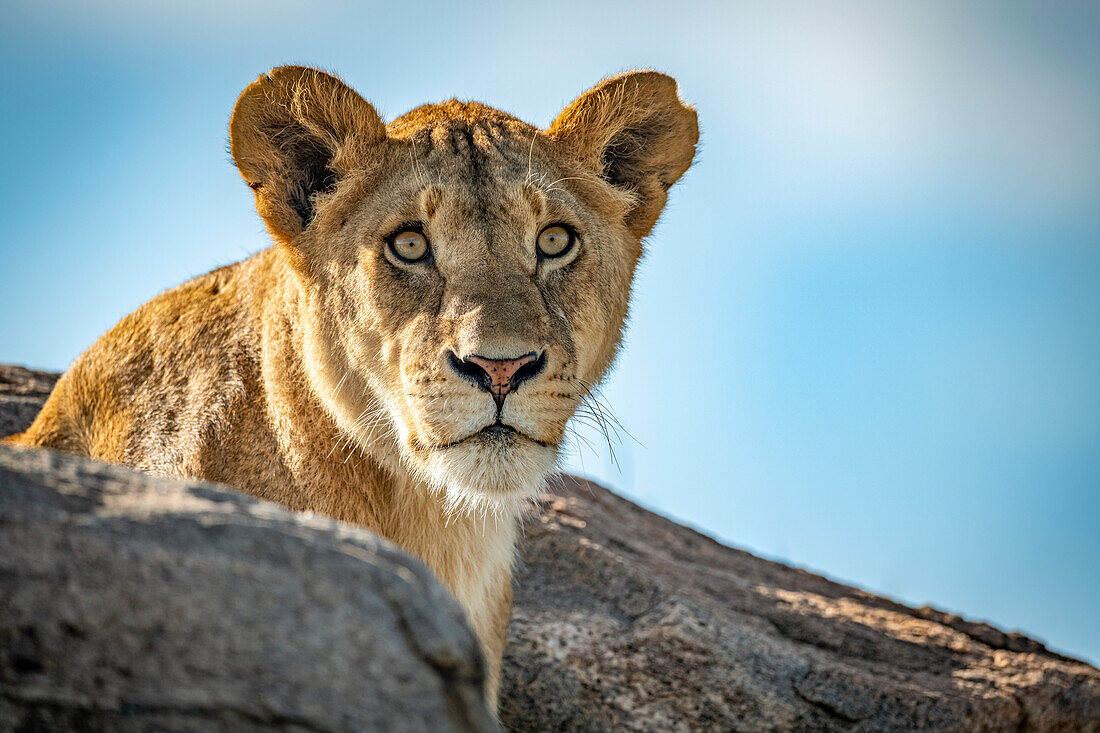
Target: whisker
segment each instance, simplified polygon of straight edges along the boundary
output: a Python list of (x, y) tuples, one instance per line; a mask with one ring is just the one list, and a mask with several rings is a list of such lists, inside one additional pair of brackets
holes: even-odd
[[(598, 428), (601, 432), (607, 444), (609, 455), (614, 465), (619, 468), (612, 441), (607, 420), (600, 409), (595, 409), (590, 405), (582, 405), (583, 409), (579, 408), (574, 417), (584, 421), (588, 424)], [(616, 439), (621, 441), (616, 432)], [(614, 427), (610, 428), (613, 432)]]
[(604, 415), (614, 427), (615, 431), (625, 433), (636, 445), (645, 450), (646, 446), (637, 439), (630, 431), (625, 428), (615, 415), (613, 411), (600, 394), (598, 389), (595, 389), (583, 379), (575, 377), (573, 378), (592, 399), (593, 403)]
[(414, 138), (410, 137), (411, 147), (411, 155), (414, 167), (414, 171), (422, 188), (426, 188), (427, 185), (420, 167), (416, 152), (416, 143)]
[(524, 185), (525, 186), (529, 185), (531, 177), (533, 174), (532, 168), (533, 150), (538, 131), (536, 128), (532, 133), (531, 141), (529, 146), (528, 163), (528, 167)]

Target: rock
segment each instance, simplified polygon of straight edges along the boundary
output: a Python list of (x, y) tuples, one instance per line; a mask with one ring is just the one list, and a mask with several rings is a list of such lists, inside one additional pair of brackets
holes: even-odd
[(497, 728), (482, 696), (483, 660), (460, 609), (423, 564), (371, 534), (322, 517), (293, 513), (217, 485), (157, 477), (71, 455), (0, 447), (0, 730), (223, 731), (281, 730), (296, 731), (491, 730)]
[[(588, 481), (564, 476), (527, 527), (503, 674), (501, 721), (510, 730), (795, 731), (1100, 731), (1100, 670), (1050, 651), (1039, 642), (928, 608), (917, 609), (728, 547), (643, 509)], [(193, 504), (225, 506), (229, 516), (202, 508), (190, 531), (199, 533), (210, 527), (224, 584), (211, 591), (175, 582), (177, 571), (214, 561), (174, 539), (150, 555), (162, 560), (162, 597), (204, 612), (181, 616), (191, 638), (145, 648), (157, 635), (133, 633), (115, 659), (141, 659), (141, 673), (74, 679), (60, 665), (71, 654), (67, 626), (42, 626), (30, 639), (2, 644), (13, 651), (0, 670), (0, 722), (13, 709), (36, 720), (81, 723), (83, 718), (44, 717), (83, 709), (71, 701), (133, 700), (137, 694), (162, 694), (181, 709), (211, 710), (211, 717), (192, 720), (200, 728), (217, 715), (231, 716), (240, 727), (292, 727), (300, 718), (271, 702), (286, 688), (264, 663), (225, 674), (204, 706), (192, 707), (191, 691), (174, 687), (192, 670), (176, 660), (237, 647), (233, 631), (243, 624), (249, 653), (270, 638), (281, 663), (319, 667), (295, 709), (326, 710), (324, 723), (308, 717), (309, 725), (337, 729), (366, 703), (339, 697), (363, 679), (348, 661), (322, 662), (339, 635), (388, 628), (357, 612), (352, 583), (338, 583), (351, 561), (334, 547), (346, 536), (395, 552), (366, 533), (288, 513), (232, 493), (232, 501), (208, 498), (220, 490), (190, 482), (182, 493), (137, 493), (161, 498), (121, 502), (117, 492), (99, 509), (83, 492), (109, 470), (120, 482), (153, 488), (166, 480), (43, 452), (51, 468), (41, 474), (61, 488), (48, 506), (72, 513), (71, 537), (101, 526), (121, 549), (131, 536), (154, 547), (157, 536), (143, 505), (182, 519)], [(148, 605), (122, 582), (98, 586), (97, 596), (70, 595), (107, 555), (107, 547), (76, 543), (57, 550), (54, 564), (45, 565), (24, 545), (19, 567), (36, 569), (42, 594), (35, 603), (88, 613), (81, 645), (114, 644), (110, 623), (136, 625), (149, 618)], [(252, 521), (269, 521), (277, 515), (280, 538), (327, 533), (323, 551), (307, 543), (301, 549), (309, 563), (286, 549), (282, 568), (255, 546)], [(261, 636), (243, 620), (257, 613), (275, 614), (284, 602), (293, 605), (284, 620), (331, 617), (334, 631), (312, 635)], [(23, 406), (41, 398), (5, 393), (5, 384), (48, 384), (49, 376), (0, 367), (0, 425), (21, 431), (30, 421)], [(457, 650), (432, 659), (460, 659), (443, 678), (468, 691), (474, 680), (465, 629)], [(69, 697), (18, 698), (7, 693), (15, 667), (40, 690), (70, 690)], [(249, 601), (238, 603), (235, 583), (272, 573), (279, 600), (242, 593)], [(423, 566), (397, 554), (415, 570), (413, 586), (439, 590), (423, 578)], [(380, 616), (387, 622), (416, 598), (405, 595)], [(0, 569), (6, 599), (12, 576), (0, 545)], [(175, 715), (175, 707), (132, 708), (141, 715)], [(6, 504), (0, 514), (1, 546), (12, 528)], [(124, 719), (97, 712), (91, 721), (115, 728)], [(228, 699), (244, 707), (223, 710), (212, 703)], [(234, 565), (217, 553), (239, 547)], [(51, 609), (43, 616), (72, 623)], [(327, 591), (312, 592), (315, 577)]]
[(592, 483), (565, 476), (553, 493), (542, 497), (540, 516), (527, 527), (504, 666), (501, 720), (513, 730), (808, 731), (1100, 731), (1100, 670), (1046, 649), (1040, 642), (926, 608), (916, 609), (733, 549), (645, 510)]
[(26, 429), (32, 422), (59, 377), (58, 374), (31, 370), (16, 366), (0, 365), (0, 438)]

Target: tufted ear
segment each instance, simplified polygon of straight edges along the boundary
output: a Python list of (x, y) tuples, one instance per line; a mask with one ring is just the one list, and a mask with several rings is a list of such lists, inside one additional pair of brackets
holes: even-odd
[(696, 112), (679, 99), (676, 81), (672, 77), (653, 71), (633, 71), (608, 78), (583, 94), (560, 113), (549, 129), (550, 136), (565, 143), (576, 156), (596, 170), (613, 185), (629, 190), (637, 199), (628, 217), (628, 228), (639, 237), (644, 237), (652, 229), (665, 204), (668, 190), (691, 165), (699, 135)]
[(272, 69), (247, 87), (237, 101), (230, 124), (231, 153), (240, 172), (255, 194), (257, 210), (275, 239), (287, 244), (308, 226), (314, 217), (315, 195), (333, 190), (339, 178), (369, 154), (368, 149), (385, 137), (385, 127), (375, 109), (358, 94), (337, 78), (319, 70), (303, 67), (285, 66)]

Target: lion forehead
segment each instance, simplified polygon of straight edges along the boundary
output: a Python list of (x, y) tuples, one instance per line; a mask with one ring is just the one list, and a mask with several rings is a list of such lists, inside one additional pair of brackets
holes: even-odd
[(502, 111), (481, 103), (452, 99), (444, 102), (425, 104), (415, 108), (389, 123), (386, 127), (387, 134), (394, 139), (407, 139), (428, 130), (442, 130), (479, 127), (499, 133), (509, 131), (516, 133), (523, 137), (538, 130), (534, 126)]

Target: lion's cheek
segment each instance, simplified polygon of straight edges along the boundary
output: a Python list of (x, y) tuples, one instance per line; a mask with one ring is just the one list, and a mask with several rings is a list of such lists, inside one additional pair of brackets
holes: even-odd
[(501, 417), (503, 422), (536, 441), (552, 446), (558, 446), (564, 438), (566, 426), (576, 407), (575, 401), (559, 397), (550, 397), (543, 395), (524, 395), (521, 389), (505, 401)]
[(472, 435), (494, 421), (495, 409), (491, 398), (486, 394), (453, 395), (414, 400), (406, 411), (410, 432), (424, 444), (430, 446), (448, 445)]

